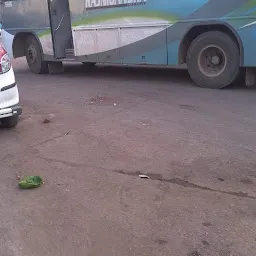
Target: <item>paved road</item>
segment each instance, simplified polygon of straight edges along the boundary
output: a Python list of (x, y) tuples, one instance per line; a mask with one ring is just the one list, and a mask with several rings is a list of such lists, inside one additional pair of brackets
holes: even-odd
[[(38, 76), (30, 73), (23, 59), (14, 62), (24, 112), (18, 127), (12, 131), (0, 129), (1, 157), (0, 215), (1, 219), (0, 256), (100, 256), (230, 256), (256, 256), (256, 105), (256, 90), (239, 88), (217, 91), (197, 88), (193, 85), (185, 71), (179, 71), (106, 67), (96, 69), (89, 74), (81, 64), (67, 65), (65, 74)], [(22, 191), (17, 188), (17, 176), (40, 174), (46, 182), (41, 188), (31, 191)], [(152, 179), (139, 179), (138, 174), (147, 174)], [(51, 122), (44, 123), (45, 118)]]

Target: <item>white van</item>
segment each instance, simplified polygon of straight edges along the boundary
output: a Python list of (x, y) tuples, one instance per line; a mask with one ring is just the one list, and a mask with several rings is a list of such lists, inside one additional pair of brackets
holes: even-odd
[(22, 109), (19, 105), (19, 94), (13, 70), (9, 56), (3, 45), (0, 44), (0, 120), (2, 127), (7, 128), (11, 128), (16, 126), (18, 122), (18, 116), (22, 113)]

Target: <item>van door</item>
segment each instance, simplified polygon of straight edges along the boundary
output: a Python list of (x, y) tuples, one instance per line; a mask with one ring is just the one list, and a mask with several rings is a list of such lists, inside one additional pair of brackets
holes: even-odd
[(51, 30), (53, 43), (54, 55), (57, 59), (65, 58), (65, 53), (67, 49), (72, 49), (73, 47), (72, 37), (71, 22), (71, 18), (69, 6), (69, 0), (48, 0), (48, 5), (50, 17)]

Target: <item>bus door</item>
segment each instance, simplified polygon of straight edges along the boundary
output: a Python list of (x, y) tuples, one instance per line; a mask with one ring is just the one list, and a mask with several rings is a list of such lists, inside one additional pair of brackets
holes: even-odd
[(66, 53), (65, 55), (67, 49), (73, 49), (72, 35), (71, 22), (71, 18), (69, 6), (69, 0), (48, 0), (48, 4), (51, 28), (52, 38), (53, 42), (54, 56), (58, 59), (65, 58)]

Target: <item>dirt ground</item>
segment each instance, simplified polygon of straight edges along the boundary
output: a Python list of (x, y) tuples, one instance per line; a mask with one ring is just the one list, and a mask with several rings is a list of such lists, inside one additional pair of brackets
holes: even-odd
[[(186, 71), (124, 68), (112, 67), (99, 67), (88, 73), (81, 64), (65, 65), (66, 73), (59, 75), (33, 75), (29, 71), (24, 60), (20, 59), (13, 62), (20, 93), (21, 103), (24, 112), (16, 129), (10, 130), (0, 129), (1, 159), (0, 214), (1, 218), (0, 237), (0, 256), (7, 256), (158, 256), (256, 256), (256, 110), (255, 89), (240, 88), (221, 90), (208, 90), (195, 87), (188, 77)], [(42, 187), (29, 191), (21, 191), (17, 186), (17, 176), (41, 175), (45, 182)], [(140, 179), (138, 174), (147, 174), (151, 179)]]

